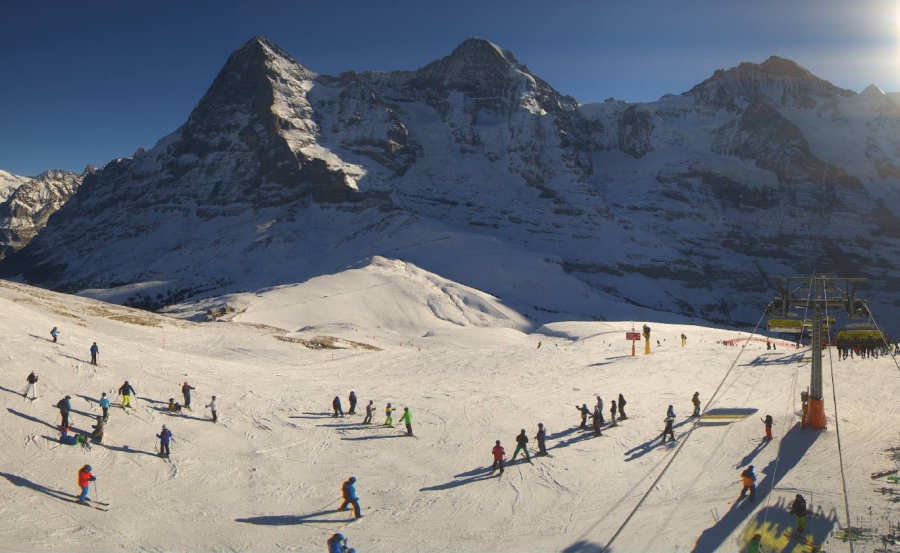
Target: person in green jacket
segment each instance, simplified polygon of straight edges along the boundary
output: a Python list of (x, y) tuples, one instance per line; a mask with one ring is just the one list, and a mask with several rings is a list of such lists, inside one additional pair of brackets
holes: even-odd
[(752, 538), (748, 544), (746, 551), (746, 553), (759, 553), (760, 544), (761, 540), (761, 534), (756, 533)]
[(414, 436), (412, 429), (411, 422), (411, 413), (407, 407), (404, 407), (404, 413), (401, 419), (405, 424), (407, 431), (407, 436)]

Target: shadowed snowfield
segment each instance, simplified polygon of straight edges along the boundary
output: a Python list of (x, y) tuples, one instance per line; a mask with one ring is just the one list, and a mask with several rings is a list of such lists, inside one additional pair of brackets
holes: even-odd
[[(785, 507), (797, 492), (810, 503), (812, 535), (830, 551), (849, 551), (849, 545), (831, 534), (846, 523), (837, 445), (828, 352), (825, 361), (827, 431), (799, 430), (800, 391), (809, 385), (809, 352), (749, 342), (745, 349), (718, 344), (748, 333), (646, 321), (652, 328), (653, 354), (631, 357), (626, 322), (561, 322), (539, 327), (498, 299), (399, 261), (376, 258), (370, 265), (294, 285), (181, 306), (159, 315), (0, 281), (0, 549), (14, 551), (324, 551), (326, 538), (339, 530), (361, 552), (514, 551), (600, 552), (682, 444), (679, 455), (613, 544), (612, 551), (740, 551), (754, 532), (764, 533), (764, 551), (810, 551), (781, 534), (795, 523)], [(891, 358), (833, 361), (852, 524), (886, 531), (894, 503), (869, 474), (896, 467), (888, 448), (900, 445), (894, 431), (900, 420), (895, 398), (900, 390), (900, 372)], [(103, 444), (88, 450), (58, 444), (56, 401), (71, 394), (75, 428), (89, 430), (102, 391), (114, 396), (125, 379), (137, 390), (137, 408), (129, 415), (114, 405)], [(538, 421), (548, 428), (550, 456), (511, 464), (501, 479), (490, 478), (491, 447), (498, 438), (511, 455), (519, 429), (526, 428), (533, 447)], [(575, 403), (593, 405), (602, 394), (606, 410), (620, 392), (626, 396), (628, 420), (596, 437), (579, 429)], [(98, 482), (90, 496), (112, 504), (108, 513), (72, 504), (78, 468), (91, 463)], [(360, 397), (359, 412), (374, 399), (377, 425), (362, 426), (362, 415), (331, 418), (331, 400), (339, 394), (346, 410), (351, 389)], [(343, 480), (356, 475), (364, 519), (351, 523), (347, 512), (336, 512)], [(385, 403), (411, 408), (416, 439), (382, 426)], [(731, 507), (740, 490), (739, 472), (752, 463), (759, 477), (756, 503)], [(183, 381), (195, 386), (192, 412), (175, 416), (164, 411), (168, 397), (180, 401)], [(171, 464), (155, 456), (156, 435), (164, 423), (174, 432)], [(677, 444), (659, 444), (667, 405), (675, 406)], [(694, 427), (690, 398), (695, 390), (715, 416)], [(237, 311), (216, 322), (199, 322), (207, 309), (227, 303)], [(30, 369), (40, 376), (36, 402), (20, 397)], [(774, 441), (762, 442), (764, 415), (775, 417)], [(217, 395), (220, 423), (213, 424), (204, 405)], [(90, 366), (88, 349), (95, 340), (100, 348), (100, 367)], [(855, 543), (855, 551), (873, 551), (879, 542)], [(48, 341), (53, 325), (61, 329), (60, 345)], [(303, 343), (332, 345), (340, 349), (309, 349)], [(614, 315), (627, 319), (629, 306), (619, 305)]]

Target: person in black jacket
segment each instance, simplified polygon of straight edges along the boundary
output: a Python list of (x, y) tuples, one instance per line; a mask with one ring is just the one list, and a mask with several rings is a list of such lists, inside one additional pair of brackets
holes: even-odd
[(62, 430), (65, 432), (69, 430), (69, 416), (71, 408), (70, 402), (71, 396), (67, 395), (56, 404), (60, 412), (62, 419)]
[(25, 390), (22, 395), (26, 398), (28, 397), (28, 393), (31, 392), (32, 394), (32, 399), (36, 399), (36, 384), (38, 380), (38, 377), (33, 370), (26, 379), (27, 385)]
[(620, 393), (618, 397), (618, 405), (619, 419), (622, 420), (628, 419), (625, 413), (625, 409), (626, 401), (623, 395)]
[(581, 407), (575, 406), (577, 410), (581, 413), (581, 424), (579, 428), (586, 429), (587, 419), (591, 415), (591, 411), (587, 407), (585, 403)]
[(807, 507), (805, 499), (801, 494), (797, 494), (790, 507), (789, 512), (795, 515), (797, 522), (797, 533), (802, 534), (806, 531), (806, 523)]
[(666, 444), (666, 440), (667, 434), (671, 439), (671, 441), (675, 441), (673, 428), (673, 424), (674, 418), (667, 416), (665, 420), (665, 427), (663, 432), (660, 437), (662, 438), (662, 442)]
[(349, 409), (348, 414), (353, 415), (355, 414), (355, 410), (357, 403), (357, 397), (354, 391), (351, 391), (349, 397), (350, 408)]
[(616, 426), (616, 421), (617, 405), (616, 400), (612, 400), (611, 403), (610, 413), (610, 417), (611, 425)]
[(339, 416), (342, 417), (344, 416), (339, 396), (335, 396), (333, 403), (334, 416), (335, 418)]
[(763, 421), (765, 425), (766, 435), (765, 439), (770, 440), (772, 439), (772, 431), (773, 419), (771, 415), (767, 415)]
[(545, 443), (546, 435), (546, 431), (542, 423), (538, 423), (538, 431), (535, 438), (537, 442), (539, 450), (536, 456), (547, 456), (548, 454)]
[(520, 450), (523, 451), (527, 461), (531, 464), (530, 455), (527, 446), (528, 440), (525, 429), (522, 429), (520, 433), (516, 438), (517, 446), (512, 457), (510, 462), (515, 461), (517, 455)]
[(189, 385), (188, 382), (184, 382), (182, 387), (182, 391), (184, 399), (184, 408), (191, 409), (191, 390), (195, 389), (194, 387)]

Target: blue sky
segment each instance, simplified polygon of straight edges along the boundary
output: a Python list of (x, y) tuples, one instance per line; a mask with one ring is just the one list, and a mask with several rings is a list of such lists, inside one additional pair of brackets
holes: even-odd
[(0, 4), (0, 169), (30, 176), (51, 168), (80, 171), (89, 163), (100, 166), (116, 157), (128, 156), (140, 146), (147, 148), (182, 124), (233, 50), (257, 34), (267, 36), (303, 64), (320, 73), (335, 75), (343, 71), (415, 69), (446, 55), (468, 36), (480, 36), (512, 51), (521, 62), (560, 91), (588, 104), (612, 97), (634, 102), (655, 100), (665, 93), (682, 93), (721, 68), (729, 68), (743, 61), (760, 62), (774, 54), (793, 59), (815, 74), (839, 86), (859, 91), (873, 82), (886, 91), (900, 91), (899, 49), (900, 7), (896, 1), (870, 0), (644, 1), (428, 1), (233, 1), (205, 2), (185, 0), (63, 2), (11, 0)]

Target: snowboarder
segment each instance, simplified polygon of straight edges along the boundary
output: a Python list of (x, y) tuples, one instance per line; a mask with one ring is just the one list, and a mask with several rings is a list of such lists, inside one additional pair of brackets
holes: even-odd
[(175, 402), (174, 398), (169, 398), (169, 403), (167, 409), (168, 412), (172, 413), (176, 413), (181, 412), (182, 407), (179, 403)]
[(50, 332), (52, 339), (52, 343), (57, 343), (59, 332), (57, 328), (58, 327), (53, 327), (53, 328)]
[(699, 392), (695, 391), (691, 401), (694, 406), (694, 410), (692, 416), (693, 417), (700, 417), (700, 409), (701, 401), (699, 397)]
[(673, 427), (674, 417), (670, 416), (667, 416), (664, 421), (665, 423), (665, 427), (663, 432), (660, 437), (662, 438), (662, 442), (666, 444), (666, 436), (670, 437), (671, 441), (675, 441)]
[(673, 406), (669, 405), (668, 407), (666, 416), (674, 419), (676, 417)]
[(348, 504), (353, 506), (355, 519), (358, 519), (362, 517), (360, 510), (359, 502), (355, 488), (356, 478), (351, 476), (342, 486), (342, 492), (343, 502), (338, 510), (342, 511), (347, 509)]
[(595, 406), (594, 412), (592, 415), (592, 423), (594, 434), (598, 436), (602, 436), (601, 430), (601, 426), (603, 422), (602, 414), (599, 406)]
[(575, 406), (577, 410), (581, 413), (581, 424), (579, 428), (586, 429), (587, 418), (591, 415), (590, 411), (584, 403), (581, 407)]
[(332, 415), (336, 418), (339, 416), (344, 418), (344, 412), (343, 412), (339, 396), (335, 396), (332, 403), (333, 407), (334, 415)]
[(522, 429), (520, 433), (516, 438), (517, 446), (511, 459), (511, 462), (514, 462), (520, 450), (523, 451), (527, 461), (531, 464), (530, 455), (527, 446), (528, 440), (525, 429)]
[(159, 454), (161, 457), (168, 458), (170, 455), (170, 448), (169, 450), (170, 441), (173, 436), (171, 431), (167, 429), (166, 425), (162, 425), (161, 433), (156, 435), (160, 440), (160, 449)]
[(195, 389), (194, 387), (189, 385), (187, 381), (182, 385), (182, 392), (184, 399), (184, 408), (190, 410), (191, 408), (190, 403), (191, 405), (191, 390)]
[(493, 462), (491, 471), (492, 475), (499, 467), (500, 473), (502, 476), (504, 470), (504, 466), (503, 461), (505, 455), (505, 451), (501, 444), (500, 440), (496, 440), (496, 445), (492, 449), (493, 458)]
[(89, 465), (84, 465), (78, 472), (78, 485), (81, 489), (81, 493), (77, 500), (78, 503), (85, 504), (90, 500), (88, 493), (90, 482), (95, 481), (96, 477), (92, 475), (92, 467)]
[(217, 413), (216, 396), (212, 396), (210, 403), (205, 406), (211, 410), (212, 422), (217, 424)]
[(681, 335), (681, 343), (682, 347), (685, 347), (687, 338), (685, 334), (683, 332)]
[(354, 391), (351, 391), (349, 396), (349, 400), (350, 408), (348, 414), (352, 415), (356, 414), (355, 410), (357, 403), (357, 397)]
[(548, 454), (545, 443), (546, 437), (546, 430), (542, 423), (538, 423), (538, 430), (535, 438), (538, 445), (539, 451), (536, 456), (547, 456)]
[(56, 407), (59, 409), (62, 420), (62, 431), (69, 431), (69, 416), (71, 408), (70, 401), (72, 397), (67, 395), (57, 403)]
[(741, 473), (742, 483), (742, 490), (739, 499), (743, 499), (749, 490), (749, 499), (751, 502), (755, 501), (755, 486), (756, 476), (754, 473), (754, 469), (753, 465), (751, 465)]
[(807, 504), (802, 495), (798, 493), (796, 496), (789, 509), (789, 513), (794, 514), (797, 521), (797, 527), (796, 532), (801, 535), (805, 533), (806, 527)]
[(94, 342), (91, 347), (90, 349), (91, 357), (91, 364), (96, 366), (98, 364), (97, 359), (97, 358), (99, 354), (99, 349), (96, 342)]
[(110, 406), (110, 401), (107, 396), (106, 392), (103, 392), (99, 401), (99, 405), (103, 412), (103, 417), (104, 421), (108, 421), (109, 416), (108, 413)]
[(401, 418), (401, 421), (404, 422), (406, 427), (408, 436), (414, 436), (411, 424), (411, 420), (412, 416), (411, 413), (407, 407), (404, 407), (404, 412)]
[(119, 388), (118, 393), (122, 396), (122, 400), (121, 404), (123, 408), (130, 407), (131, 403), (131, 395), (137, 395), (135, 391), (128, 381), (125, 381), (123, 385)]
[(96, 424), (92, 425), (93, 431), (91, 435), (91, 440), (95, 443), (102, 443), (104, 433), (105, 425), (105, 421), (101, 415), (96, 416)]
[(371, 424), (372, 418), (375, 411), (374, 402), (375, 401), (371, 400), (366, 407), (366, 415), (364, 419), (363, 424)]
[(615, 426), (617, 425), (616, 420), (617, 407), (616, 400), (612, 400), (611, 402), (610, 415), (610, 419), (611, 425)]
[(385, 410), (386, 418), (384, 425), (389, 427), (393, 427), (392, 414), (394, 410), (391, 403), (387, 403)]
[(328, 553), (348, 553), (347, 540), (341, 533), (335, 533), (327, 540), (326, 544), (328, 548)]
[(762, 419), (765, 425), (766, 435), (765, 439), (770, 440), (772, 439), (772, 431), (773, 419), (771, 415), (766, 415), (765, 419)]
[(597, 402), (594, 413), (596, 414), (599, 409), (600, 416), (600, 425), (604, 425), (605, 421), (603, 417), (604, 407), (604, 403), (601, 396), (597, 395)]
[(28, 393), (31, 392), (32, 396), (32, 399), (36, 399), (36, 384), (38, 380), (38, 377), (33, 370), (26, 379), (27, 385), (25, 390), (22, 395), (26, 398), (28, 397)]
[(619, 419), (622, 420), (628, 419), (625, 413), (625, 409), (626, 401), (623, 395), (620, 393), (618, 397), (618, 401)]

